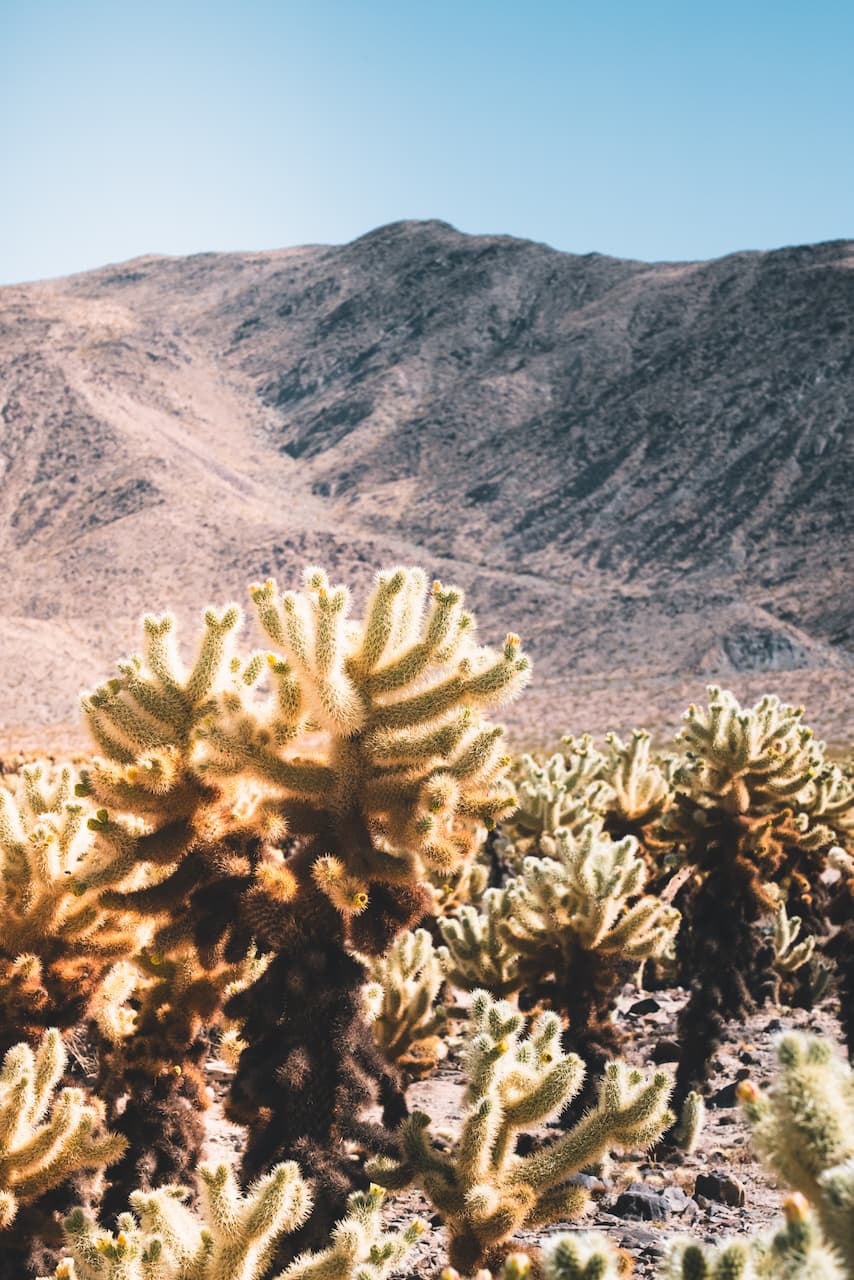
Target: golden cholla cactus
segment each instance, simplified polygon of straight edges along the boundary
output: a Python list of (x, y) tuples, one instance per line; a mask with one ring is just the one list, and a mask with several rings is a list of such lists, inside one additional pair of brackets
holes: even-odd
[(20, 1205), (34, 1202), (78, 1170), (95, 1169), (114, 1163), (126, 1146), (123, 1137), (103, 1130), (103, 1106), (76, 1088), (57, 1089), (67, 1058), (58, 1029), (47, 1029), (36, 1051), (23, 1042), (7, 1050), (0, 1073), (0, 1248), (3, 1232), (13, 1224)]
[(132, 1211), (119, 1214), (116, 1233), (104, 1230), (80, 1209), (74, 1210), (63, 1223), (68, 1255), (47, 1280), (257, 1280), (270, 1261), (279, 1238), (300, 1226), (310, 1210), (310, 1193), (295, 1163), (280, 1164), (243, 1195), (228, 1165), (202, 1164), (199, 1168), (199, 1195), (197, 1209), (188, 1207), (189, 1189), (174, 1185), (147, 1192), (134, 1192), (130, 1198)]
[(277, 1276), (276, 1280), (381, 1280), (396, 1273), (402, 1260), (427, 1229), (427, 1223), (417, 1218), (408, 1227), (396, 1232), (383, 1232), (382, 1211), (384, 1195), (381, 1187), (371, 1186), (367, 1192), (355, 1192), (348, 1199), (346, 1216), (333, 1227), (330, 1245), (316, 1252), (303, 1254)]
[(114, 962), (146, 943), (150, 930), (127, 912), (106, 906), (100, 899), (100, 887), (123, 874), (123, 869), (109, 852), (96, 848), (86, 822), (91, 812), (86, 802), (74, 797), (76, 775), (69, 766), (51, 770), (47, 765), (35, 764), (23, 767), (14, 792), (0, 786), (0, 898), (4, 923), (0, 937), (0, 1050), (25, 1034), (35, 1040), (48, 1024), (67, 1029), (82, 1020), (103, 979)]
[[(283, 794), (282, 810), (295, 832), (325, 826), (351, 877), (403, 879), (413, 876), (412, 858), (440, 871), (452, 870), (472, 853), (484, 831), (514, 807), (513, 795), (503, 780), (508, 762), (502, 754), (501, 731), (483, 722), (483, 713), (519, 691), (528, 680), (529, 664), (512, 634), (498, 653), (475, 645), (473, 617), (462, 609), (462, 592), (435, 582), (429, 592), (420, 569), (399, 569), (379, 575), (361, 624), (350, 620), (348, 590), (331, 586), (322, 570), (308, 569), (303, 592), (280, 592), (272, 580), (251, 590), (261, 624), (279, 652), (268, 663), (273, 696), (262, 715), (243, 698), (224, 699), (224, 715), (212, 717), (204, 732), (208, 751), (202, 765), (206, 776), (227, 776), (231, 771), (248, 772)], [(318, 740), (310, 757), (290, 751), (312, 731)]]
[(444, 980), (444, 974), (429, 931), (421, 929), (400, 933), (384, 956), (370, 959), (366, 966), (370, 980), (365, 995), (375, 1039), (384, 1056), (403, 1071), (409, 1080), (426, 1076), (447, 1053), (442, 1037), (447, 1025), (447, 1014), (444, 1008), (436, 1007), (436, 1001)]
[(441, 1213), (450, 1237), (450, 1263), (464, 1272), (495, 1261), (501, 1244), (521, 1227), (533, 1228), (579, 1215), (587, 1202), (587, 1190), (571, 1181), (571, 1176), (610, 1150), (640, 1149), (652, 1143), (672, 1118), (666, 1108), (671, 1082), (662, 1072), (648, 1079), (617, 1061), (609, 1064), (599, 1087), (596, 1104), (558, 1140), (527, 1156), (516, 1155), (516, 1135), (557, 1115), (579, 1089), (585, 1071), (579, 1057), (562, 1053), (560, 1019), (553, 1013), (542, 1014), (525, 1036), (524, 1017), (504, 1002), (496, 1003), (483, 991), (474, 996), (466, 1042), (464, 1117), (459, 1135), (451, 1146), (431, 1134), (429, 1116), (416, 1111), (400, 1126), (398, 1159), (380, 1159), (369, 1165), (368, 1174), (390, 1190), (417, 1185)]

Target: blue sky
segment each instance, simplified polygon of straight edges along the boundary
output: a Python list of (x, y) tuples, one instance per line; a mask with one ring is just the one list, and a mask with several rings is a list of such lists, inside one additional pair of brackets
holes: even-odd
[(142, 254), (258, 249), (347, 240), (397, 218), (441, 218), (468, 232), (501, 232), (540, 240), (571, 252), (601, 252), (650, 260), (711, 257), (738, 250), (854, 236), (854, 4), (849, 0), (739, 0), (428, 0), (144, 0), (0, 0), (0, 283), (55, 276)]

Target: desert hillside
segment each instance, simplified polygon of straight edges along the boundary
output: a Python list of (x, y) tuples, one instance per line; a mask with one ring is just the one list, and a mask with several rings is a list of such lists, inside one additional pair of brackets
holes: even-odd
[(172, 608), (190, 628), (205, 602), (244, 598), (246, 582), (271, 575), (296, 586), (302, 564), (317, 561), (360, 590), (382, 564), (419, 561), (432, 575), (465, 586), (487, 642), (519, 630), (536, 664), (534, 685), (512, 714), (518, 741), (551, 738), (562, 731), (650, 724), (664, 731), (709, 681), (723, 682), (744, 698), (770, 690), (807, 705), (811, 724), (832, 741), (849, 737), (854, 649), (851, 477), (854, 473), (854, 242), (836, 242), (694, 263), (645, 263), (567, 254), (509, 237), (463, 235), (441, 222), (385, 226), (345, 246), (174, 258), (148, 257), (65, 279), (0, 289), (0, 590), (0, 746), (77, 724), (77, 693), (108, 675), (115, 660), (136, 647), (138, 614)]

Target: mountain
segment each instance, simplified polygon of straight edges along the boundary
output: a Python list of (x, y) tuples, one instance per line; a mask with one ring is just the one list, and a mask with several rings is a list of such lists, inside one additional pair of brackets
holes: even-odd
[(567, 253), (511, 237), (463, 235), (442, 222), (400, 222), (345, 244), (268, 252), (142, 258), (59, 280), (0, 288), (0, 591), (0, 719), (8, 746), (43, 726), (75, 725), (77, 693), (108, 675), (116, 659), (137, 647), (139, 613), (172, 608), (190, 629), (205, 602), (244, 598), (246, 582), (271, 575), (297, 586), (302, 565), (317, 561), (362, 591), (378, 566), (411, 561), (465, 587), (487, 642), (519, 630), (535, 662), (535, 684), (511, 713), (518, 740), (551, 740), (562, 731), (651, 724), (665, 731), (708, 682), (724, 683), (746, 699), (770, 689), (808, 706), (808, 721), (830, 739), (850, 736), (854, 633), (851, 484), (854, 468), (854, 241), (733, 255), (709, 262), (651, 264)]

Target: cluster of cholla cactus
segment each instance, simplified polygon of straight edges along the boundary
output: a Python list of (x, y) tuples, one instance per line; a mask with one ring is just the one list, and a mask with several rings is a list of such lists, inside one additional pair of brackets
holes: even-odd
[(442, 953), (450, 981), (468, 990), (481, 986), (502, 998), (524, 987), (536, 1000), (547, 1001), (569, 1019), (565, 1042), (597, 1070), (619, 1046), (619, 1036), (611, 1015), (621, 984), (643, 960), (660, 955), (671, 945), (679, 925), (679, 913), (660, 898), (643, 894), (648, 868), (632, 835), (615, 842), (601, 830), (601, 823), (592, 817), (577, 838), (566, 828), (558, 828), (548, 839), (549, 856), (525, 857), (519, 876), (485, 895), (483, 913), (464, 907), (455, 918), (440, 921), (446, 947)]
[[(241, 608), (208, 609), (192, 661), (182, 660), (172, 615), (145, 618), (142, 647), (82, 704), (97, 753), (80, 768), (25, 765), (0, 786), (0, 1053), (0, 1276), (23, 1280), (30, 1243), (54, 1249), (68, 1208), (55, 1280), (375, 1280), (390, 1277), (425, 1226), (384, 1231), (381, 1189), (421, 1188), (449, 1232), (450, 1274), (492, 1267), (507, 1280), (554, 1280), (622, 1274), (624, 1258), (586, 1232), (559, 1238), (531, 1258), (511, 1251), (513, 1233), (580, 1215), (587, 1198), (578, 1173), (608, 1153), (650, 1146), (672, 1122), (670, 1077), (619, 1062), (617, 994), (647, 961), (680, 968), (692, 990), (679, 1022), (678, 1141), (690, 1149), (703, 1123), (702, 1080), (725, 1018), (746, 1014), (762, 998), (816, 999), (832, 957), (850, 1043), (854, 944), (854, 784), (801, 723), (801, 712), (767, 697), (747, 711), (715, 688), (707, 707), (688, 710), (677, 756), (655, 758), (649, 734), (566, 737), (560, 754), (513, 764), (488, 714), (526, 685), (530, 665), (513, 633), (498, 650), (480, 646), (460, 592), (403, 567), (378, 575), (361, 617), (352, 617), (349, 593), (312, 567), (301, 590), (280, 592), (273, 580), (249, 589), (265, 647), (240, 649)], [(794, 1038), (781, 1043), (782, 1080), (766, 1095), (742, 1086), (759, 1147), (777, 1176), (794, 1190), (783, 1229), (759, 1242), (675, 1249), (672, 1276), (797, 1275), (797, 1264), (828, 1278), (852, 1270), (851, 1075), (823, 1046)], [(472, 1005), (464, 1049), (464, 1117), (456, 1139), (441, 1134), (405, 1094), (446, 1056), (456, 987)], [(208, 1057), (216, 1048), (233, 1066), (224, 1112), (246, 1131), (240, 1171), (201, 1163), (210, 1098)], [(71, 1064), (62, 1040), (83, 1055)]]
[(578, 1216), (587, 1204), (587, 1191), (571, 1177), (609, 1151), (642, 1148), (653, 1143), (672, 1119), (667, 1107), (671, 1081), (664, 1072), (650, 1077), (617, 1061), (609, 1064), (599, 1085), (596, 1104), (560, 1138), (527, 1156), (516, 1153), (517, 1135), (559, 1113), (581, 1087), (585, 1067), (577, 1055), (565, 1055), (560, 1046), (561, 1025), (557, 1014), (547, 1012), (538, 1017), (528, 1034), (524, 1034), (524, 1017), (505, 1002), (496, 1002), (484, 991), (475, 993), (466, 1042), (464, 1116), (459, 1134), (451, 1147), (432, 1133), (430, 1117), (416, 1111), (401, 1125), (396, 1158), (379, 1158), (368, 1167), (372, 1177), (389, 1190), (417, 1185), (440, 1212), (449, 1235), (450, 1264), (466, 1271), (499, 1255), (501, 1245), (518, 1229)]
[[(189, 667), (180, 660), (171, 616), (145, 618), (143, 652), (118, 665), (118, 674), (84, 699), (85, 716), (100, 753), (74, 781), (67, 773), (49, 795), (37, 774), (24, 774), (25, 800), (6, 801), (1, 833), (9, 901), (24, 923), (9, 958), (8, 1024), (40, 983), (60, 1025), (69, 1026), (88, 1016), (98, 1050), (97, 1087), (128, 1147), (111, 1178), (105, 1205), (113, 1213), (135, 1188), (186, 1178), (199, 1159), (207, 1094), (203, 1070), (212, 1034), (227, 1026), (242, 1046), (227, 1111), (249, 1129), (242, 1174), (253, 1178), (284, 1159), (300, 1158), (314, 1167), (316, 1208), (308, 1235), (298, 1236), (294, 1247), (324, 1239), (353, 1186), (349, 1141), (383, 1151), (387, 1131), (363, 1120), (364, 1105), (382, 1088), (392, 1091), (398, 1073), (375, 1045), (363, 998), (366, 959), (383, 955), (398, 933), (421, 920), (435, 900), (426, 882), (428, 871), (452, 878), (469, 866), (488, 829), (514, 807), (500, 731), (483, 714), (524, 686), (530, 667), (512, 634), (498, 652), (479, 646), (459, 591), (428, 583), (419, 569), (400, 569), (379, 575), (361, 622), (349, 617), (349, 593), (314, 568), (306, 573), (304, 591), (279, 593), (272, 581), (250, 592), (270, 650), (237, 654), (238, 607), (206, 611), (201, 645)], [(73, 968), (79, 954), (86, 983), (67, 1014)]]
[(682, 969), (690, 984), (690, 997), (679, 1019), (679, 1037), (683, 1045), (676, 1085), (677, 1102), (703, 1082), (709, 1060), (719, 1042), (725, 1019), (746, 1017), (774, 980), (775, 948), (757, 928), (757, 922), (774, 912), (781, 895), (811, 929), (823, 929), (827, 895), (822, 878), (834, 832), (814, 818), (809, 808), (816, 803), (816, 782), (825, 768), (822, 745), (802, 723), (802, 709), (786, 706), (771, 695), (744, 711), (732, 695), (711, 687), (708, 707), (690, 707), (680, 736), (686, 755), (674, 773), (675, 800), (665, 822), (694, 873), (677, 899), (686, 919), (677, 939)]
[[(256, 1280), (270, 1270), (279, 1242), (303, 1223), (311, 1209), (311, 1193), (295, 1162), (280, 1164), (243, 1194), (229, 1165), (201, 1164), (198, 1173), (197, 1206), (189, 1205), (190, 1189), (174, 1185), (130, 1195), (131, 1211), (118, 1215), (115, 1232), (103, 1229), (81, 1209), (74, 1210), (64, 1221), (65, 1254), (48, 1280)], [(418, 1219), (401, 1232), (384, 1232), (381, 1217), (383, 1194), (377, 1187), (350, 1195), (345, 1216), (334, 1228), (327, 1249), (303, 1254), (275, 1276), (280, 1280), (385, 1280), (427, 1227)]]
[(124, 1150), (125, 1140), (104, 1126), (104, 1106), (96, 1099), (88, 1098), (80, 1088), (59, 1088), (66, 1062), (66, 1053), (58, 1028), (47, 1029), (35, 1051), (24, 1041), (7, 1049), (0, 1072), (0, 1247), (17, 1267), (26, 1255), (28, 1234), (44, 1231), (49, 1213), (49, 1194), (81, 1170), (96, 1171), (115, 1162)]

